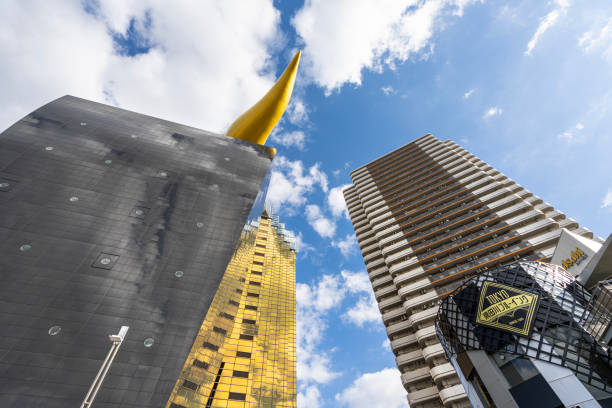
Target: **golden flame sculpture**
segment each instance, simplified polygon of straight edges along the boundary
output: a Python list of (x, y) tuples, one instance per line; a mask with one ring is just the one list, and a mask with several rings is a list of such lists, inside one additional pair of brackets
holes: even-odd
[(282, 116), (286, 109), (290, 100), (296, 77), (301, 53), (301, 51), (298, 51), (273, 87), (268, 91), (264, 97), (235, 120), (229, 127), (226, 133), (229, 136), (262, 145), (265, 143), (269, 135)]

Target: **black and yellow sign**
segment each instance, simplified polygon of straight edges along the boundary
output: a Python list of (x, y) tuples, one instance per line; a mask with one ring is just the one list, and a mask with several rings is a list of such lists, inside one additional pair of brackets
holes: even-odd
[(498, 283), (488, 281), (483, 284), (480, 294), (479, 303), (476, 319), (476, 323), (486, 326), (492, 327), (515, 334), (525, 336), (529, 336), (533, 325), (534, 317), (538, 303), (539, 295)]

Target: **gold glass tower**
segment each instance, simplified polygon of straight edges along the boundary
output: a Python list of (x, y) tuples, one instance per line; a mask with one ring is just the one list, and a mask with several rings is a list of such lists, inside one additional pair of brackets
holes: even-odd
[(238, 246), (231, 260), (167, 404), (167, 408), (196, 407), (238, 407), (242, 408), (269, 407), (296, 407), (296, 287), (295, 264), (296, 254), (295, 239), (278, 220), (278, 216), (272, 215), (268, 206), (258, 221), (252, 222), (245, 227)]

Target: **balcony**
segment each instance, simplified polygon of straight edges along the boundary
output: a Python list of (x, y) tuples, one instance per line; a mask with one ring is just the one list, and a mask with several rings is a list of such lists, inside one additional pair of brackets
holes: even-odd
[(411, 384), (430, 378), (430, 373), (428, 367), (422, 367), (415, 370), (403, 373), (402, 373), (401, 377), (402, 383), (406, 389), (407, 385)]
[(412, 326), (408, 320), (404, 320), (404, 321), (399, 322), (391, 325), (386, 328), (386, 330), (388, 337), (390, 337), (394, 335), (403, 331), (405, 331), (411, 328)]
[(454, 402), (464, 399), (468, 398), (464, 388), (462, 384), (458, 384), (441, 390), (439, 394), (443, 404), (446, 406)]
[(408, 401), (410, 405), (414, 405), (426, 402), (431, 400), (438, 399), (438, 389), (435, 385), (431, 387), (409, 393), (408, 394)]
[(388, 274), (385, 275), (379, 278), (375, 279), (371, 281), (373, 289), (376, 291), (377, 290), (382, 286), (383, 286), (393, 281), (391, 276)]
[[(377, 244), (375, 243), (373, 243), (362, 248), (361, 250), (362, 254), (365, 254), (375, 250), (378, 250), (379, 248)], [(365, 260), (365, 255), (364, 258)]]
[(431, 282), (428, 278), (424, 278), (419, 280), (411, 282), (411, 283), (398, 289), (398, 295), (404, 298), (413, 295), (417, 292), (430, 287), (431, 286)]
[(391, 285), (386, 287), (379, 289), (374, 292), (375, 293), (375, 297), (377, 300), (384, 296), (392, 293), (396, 293), (397, 288), (393, 285)]
[(370, 271), (369, 271), (368, 275), (371, 281), (384, 274), (388, 273), (388, 270), (385, 264), (384, 266), (377, 268), (375, 268)]
[[(383, 255), (387, 256), (391, 253), (397, 250), (401, 249), (406, 246), (408, 246), (408, 240), (404, 238), (403, 239), (403, 234), (400, 234), (397, 239), (397, 242), (393, 241), (394, 243), (388, 245), (384, 245), (381, 241), (380, 246), (381, 250), (383, 254)], [(407, 248), (411, 251), (413, 249), (409, 248)]]
[(367, 270), (371, 270), (379, 266), (384, 265), (385, 265), (384, 259), (381, 257), (370, 260), (369, 262), (366, 262), (366, 268)]
[(407, 300), (402, 304), (408, 313), (411, 310), (422, 306), (437, 300), (438, 296), (437, 292), (435, 290), (431, 290), (431, 291), (419, 296)]
[(394, 353), (395, 353), (401, 348), (409, 346), (413, 344), (417, 344), (416, 338), (414, 334), (407, 334), (406, 336), (391, 341), (391, 347)]
[(379, 302), (378, 306), (381, 311), (387, 308), (395, 305), (399, 305), (402, 303), (402, 299), (398, 296), (396, 295), (388, 299), (382, 300), (384, 301)]
[(394, 309), (382, 314), (382, 318), (385, 325), (390, 321), (406, 314), (402, 306), (401, 308)]
[(416, 268), (421, 270), (421, 274), (424, 270), (418, 266), (418, 262), (416, 257), (412, 257), (407, 260), (391, 265), (391, 266), (389, 270), (392, 274), (403, 270), (405, 271), (411, 268), (412, 267), (416, 267)]
[(422, 355), (428, 363), (431, 359), (445, 355), (444, 349), (440, 343), (423, 348), (425, 349), (422, 350)]
[(405, 237), (404, 236), (403, 232), (399, 232), (397, 233), (392, 235), (384, 238), (379, 241), (378, 243), (381, 248), (385, 247), (385, 246), (394, 241), (398, 239), (402, 239)]
[(407, 320), (409, 327), (435, 319), (437, 315), (439, 309), (438, 305), (434, 307), (430, 308), (420, 312), (411, 314)]
[(398, 368), (400, 368), (410, 363), (423, 359), (422, 351), (420, 349), (404, 354), (402, 354), (396, 357), (396, 364)]
[(450, 376), (456, 375), (455, 369), (450, 362), (432, 367), (430, 373), (431, 377), (437, 382), (445, 378), (452, 377)]
[(380, 258), (382, 259), (382, 254), (378, 248), (376, 248), (376, 250), (364, 256), (363, 255), (363, 259), (366, 264), (370, 261), (375, 259)]
[(390, 264), (401, 260), (405, 258), (407, 260), (412, 260), (417, 263), (417, 259), (414, 256), (414, 252), (411, 247), (406, 247), (406, 248), (398, 252), (389, 255), (385, 257), (386, 262)]
[(431, 325), (416, 331), (415, 336), (418, 342), (422, 343), (426, 340), (436, 336), (435, 326)]

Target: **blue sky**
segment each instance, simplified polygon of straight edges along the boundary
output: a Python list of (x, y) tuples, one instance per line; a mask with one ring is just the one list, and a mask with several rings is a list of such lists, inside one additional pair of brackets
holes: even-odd
[[(301, 248), (297, 263), (298, 299), (299, 399), (303, 407), (406, 407), (405, 397), (386, 338), (340, 192), (350, 180), (349, 171), (428, 132), (442, 139), (452, 139), (604, 238), (612, 231), (612, 7), (609, 0), (555, 1), (392, 0), (232, 1), (177, 1), (170, 7), (162, 0), (30, 2), (8, 1), (0, 8), (0, 76), (2, 83), (0, 125), (3, 129), (37, 107), (67, 93), (221, 133), (234, 118), (264, 94), (298, 48), (303, 50), (303, 59), (291, 107), (268, 143), (279, 148), (269, 195), (284, 222), (300, 236)], [(381, 405), (371, 402), (374, 394)]]

